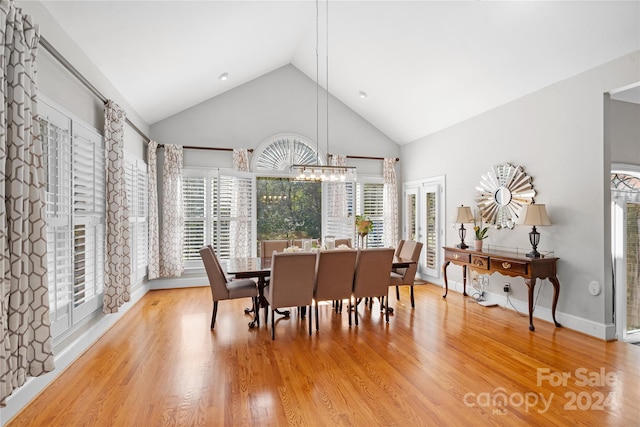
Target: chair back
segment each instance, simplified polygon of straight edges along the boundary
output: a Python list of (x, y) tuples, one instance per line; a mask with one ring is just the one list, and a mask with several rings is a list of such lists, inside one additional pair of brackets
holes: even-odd
[(314, 284), (315, 280), (316, 257), (316, 253), (304, 252), (297, 252), (293, 253), (276, 253), (272, 255), (270, 282), (266, 289), (267, 293), (266, 297), (269, 302), (274, 308), (310, 305), (313, 297)]
[(260, 248), (260, 256), (264, 258), (271, 257), (274, 251), (279, 252), (283, 252), (289, 245), (289, 240), (262, 240)]
[(349, 238), (344, 238), (342, 239), (335, 239), (335, 246), (338, 247), (341, 245), (345, 245), (349, 247), (350, 248), (352, 248), (352, 240)]
[(355, 250), (332, 250), (328, 251), (323, 251), (318, 254), (314, 295), (315, 301), (338, 300), (350, 298), (353, 286), (357, 253)]
[(418, 263), (423, 243), (410, 240), (406, 240), (402, 246), (398, 256), (401, 258), (405, 258), (410, 259), (416, 263), (406, 268), (395, 269), (395, 272), (403, 276), (403, 283), (413, 285), (415, 277), (417, 271)]
[(380, 296), (386, 296), (388, 292), (388, 288), (390, 284), (390, 275), (392, 267), (394, 252), (394, 248), (373, 248), (358, 250), (354, 282), (353, 294), (356, 298)]
[(215, 301), (227, 299), (229, 298), (229, 292), (226, 285), (227, 281), (218, 261), (214, 251), (209, 245), (200, 249), (200, 253), (209, 281), (213, 299)]

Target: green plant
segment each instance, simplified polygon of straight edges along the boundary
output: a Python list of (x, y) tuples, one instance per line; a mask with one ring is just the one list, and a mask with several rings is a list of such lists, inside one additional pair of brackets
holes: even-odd
[(358, 233), (365, 234), (366, 232), (366, 234), (370, 233), (373, 229), (373, 223), (368, 216), (364, 215), (356, 215), (355, 220), (356, 228)]
[(478, 240), (482, 240), (488, 237), (488, 227), (482, 227), (482, 219), (480, 219), (480, 225), (478, 225), (474, 220), (474, 227), (473, 227), (475, 235), (475, 239)]

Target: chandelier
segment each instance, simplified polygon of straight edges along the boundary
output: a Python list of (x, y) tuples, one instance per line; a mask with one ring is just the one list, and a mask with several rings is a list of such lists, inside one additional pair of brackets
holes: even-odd
[[(320, 121), (319, 96), (320, 89), (319, 80), (319, 11), (318, 0), (315, 1), (316, 9), (316, 123), (317, 127), (316, 132), (316, 160), (315, 164), (294, 164), (291, 168), (291, 172), (293, 179), (297, 180), (312, 181), (356, 181), (356, 167), (350, 166), (320, 165), (319, 158), (319, 125)], [(329, 71), (328, 40), (329, 24), (328, 26), (329, 1), (326, 1), (326, 47), (325, 51), (326, 65), (326, 136), (327, 154), (329, 151)]]

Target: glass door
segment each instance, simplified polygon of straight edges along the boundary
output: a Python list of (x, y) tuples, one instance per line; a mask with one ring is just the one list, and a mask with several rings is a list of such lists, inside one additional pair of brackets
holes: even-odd
[(441, 273), (440, 267), (442, 263), (441, 259), (442, 245), (441, 241), (444, 235), (442, 227), (444, 214), (442, 202), (444, 189), (444, 177), (440, 177), (432, 179), (405, 184), (403, 194), (403, 239), (414, 240), (424, 243), (418, 266), (418, 275), (425, 280), (429, 277), (436, 279), (440, 277)]

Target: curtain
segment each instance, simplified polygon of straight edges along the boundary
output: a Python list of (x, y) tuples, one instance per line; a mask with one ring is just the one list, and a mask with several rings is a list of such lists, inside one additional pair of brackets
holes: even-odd
[(399, 239), (398, 232), (398, 207), (397, 184), (395, 169), (396, 158), (384, 158), (383, 165), (383, 177), (384, 181), (383, 192), (383, 220), (384, 224), (383, 233), (383, 245), (386, 247), (396, 247)]
[(182, 190), (183, 147), (172, 144), (165, 144), (164, 149), (163, 184), (163, 215), (160, 251), (160, 276), (165, 277), (180, 277), (184, 270), (184, 265), (182, 253), (184, 236), (184, 218)]
[(130, 300), (131, 284), (131, 247), (130, 236), (129, 207), (127, 198), (124, 165), (124, 145), (123, 134), (126, 115), (123, 109), (110, 99), (105, 106), (105, 126), (104, 131), (106, 156), (106, 224), (105, 273), (103, 312), (107, 314), (118, 312), (119, 307)]
[[(242, 188), (244, 180), (240, 178), (234, 177), (232, 183), (232, 192), (231, 217), (238, 218), (230, 223), (230, 258), (251, 257), (251, 222), (246, 220), (250, 215), (251, 201), (249, 193)], [(233, 162), (234, 170), (242, 172), (249, 172), (249, 154), (247, 149), (242, 148), (233, 150)]]
[(37, 110), (36, 60), (39, 38), (38, 28), (33, 24), (30, 16), (23, 14), (12, 0), (1, 0), (0, 5), (0, 34), (3, 44), (0, 62), (0, 191), (4, 200), (0, 212), (0, 302), (2, 309), (0, 316), (0, 405), (17, 388), (24, 384), (28, 376), (38, 376), (54, 370), (54, 363), (51, 342), (48, 293), (46, 216), (45, 203), (44, 168)]
[[(348, 218), (348, 212), (346, 183), (343, 182), (339, 183), (329, 183), (328, 186), (330, 189), (332, 197), (331, 196), (329, 211), (329, 216), (337, 218)], [(346, 159), (346, 155), (338, 154), (334, 154), (331, 158), (331, 166), (347, 166)]]
[(160, 243), (158, 219), (158, 199), (157, 176), (157, 147), (158, 145), (156, 141), (149, 141), (148, 145), (147, 156), (149, 168), (148, 177), (149, 222), (149, 247), (148, 270), (148, 279), (152, 280), (160, 277), (160, 258), (159, 245)]

